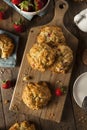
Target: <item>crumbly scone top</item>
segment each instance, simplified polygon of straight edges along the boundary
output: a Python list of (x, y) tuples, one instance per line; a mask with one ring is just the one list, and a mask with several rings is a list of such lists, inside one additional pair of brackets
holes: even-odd
[(46, 26), (42, 28), (41, 29), (39, 35), (37, 37), (37, 42), (39, 43), (43, 43), (54, 42), (54, 44), (58, 43), (56, 44), (61, 43), (65, 43), (65, 38), (63, 32), (61, 28), (56, 26)]
[(40, 82), (42, 83), (30, 83), (24, 88), (22, 96), (23, 101), (30, 109), (37, 110), (41, 108), (46, 105), (47, 105), (48, 102), (51, 98), (51, 94), (50, 89), (49, 89), (47, 84), (44, 82)]
[(20, 123), (16, 123), (9, 128), (9, 130), (35, 130), (35, 128), (34, 124), (31, 124), (26, 121), (24, 121)]
[(8, 58), (12, 53), (14, 48), (14, 44), (11, 38), (4, 34), (0, 34), (0, 57), (3, 58)]
[(48, 67), (53, 64), (53, 63), (55, 59), (55, 54), (56, 56), (55, 52), (56, 53), (54, 49), (52, 49), (49, 45), (45, 44), (34, 44), (33, 47), (32, 47), (27, 55), (27, 58), (29, 63), (33, 69), (37, 69), (41, 71), (45, 71), (47, 68)]
[(64, 72), (68, 71), (69, 68), (73, 60), (73, 53), (70, 47), (65, 45), (59, 45), (57, 48), (57, 52), (56, 59), (54, 63), (54, 64), (51, 69), (52, 69), (52, 71), (59, 73), (66, 73)]

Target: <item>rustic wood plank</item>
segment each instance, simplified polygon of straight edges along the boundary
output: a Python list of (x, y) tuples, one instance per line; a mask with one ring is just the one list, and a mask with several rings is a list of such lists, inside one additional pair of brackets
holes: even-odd
[(4, 115), (2, 102), (2, 98), (1, 94), (2, 96), (1, 91), (0, 89), (0, 129), (3, 130), (4, 130), (6, 126), (5, 123)]
[[(38, 128), (38, 130), (41, 128), (39, 126), (40, 122), (39, 124), (39, 119), (38, 119), (34, 117), (34, 118), (30, 116), (29, 118), (27, 115), (22, 114), (9, 111), (9, 107), (12, 95), (14, 89), (14, 85), (13, 88), (7, 89), (5, 89), (1, 88), (2, 96), (2, 100), (3, 104), (2, 102), (3, 107), (3, 113), (1, 110), (0, 111), (1, 114), (0, 117), (2, 123), (2, 127), (0, 127), (1, 128), (3, 128), (2, 130), (4, 129), (5, 130), (4, 126), (5, 126), (5, 124), (3, 124), (3, 120), (4, 118), (5, 120), (6, 126), (6, 130), (7, 129), (13, 124), (16, 122), (20, 122), (25, 120), (30, 121), (35, 123), (37, 128)], [(6, 79), (10, 79), (8, 80), (15, 81), (18, 73), (19, 68), (14, 68), (12, 69), (3, 69), (1, 70), (2, 74), (0, 80), (0, 85), (1, 85), (3, 78), (4, 80)], [(2, 115), (4, 112), (4, 117), (3, 117), (2, 116)], [(14, 83), (16, 82), (12, 82)], [(3, 118), (1, 119), (1, 117)]]
[[(67, 129), (71, 130), (75, 130), (74, 117), (73, 119), (72, 111), (70, 106), (71, 106), (72, 104), (66, 100), (67, 105), (65, 104), (63, 115), (62, 119), (63, 119), (62, 123), (56, 124), (52, 122), (42, 121), (41, 119), (39, 123), (39, 118), (38, 120), (32, 117), (31, 114), (28, 118), (26, 115), (22, 115), (17, 113), (14, 118), (14, 116), (12, 116), (16, 113), (11, 112), (9, 113), (8, 111), (9, 103), (5, 105), (4, 103), (4, 99), (8, 99), (11, 100), (11, 95), (13, 92), (13, 90), (12, 90), (8, 92), (3, 92), (5, 90), (2, 90), (3, 99), (4, 108), (5, 114), (5, 119), (7, 120), (6, 122), (7, 128), (14, 123), (15, 123), (16, 120), (20, 121), (26, 119), (26, 120), (30, 120), (34, 121), (37, 125), (39, 129), (43, 129), (46, 130), (50, 128), (50, 130), (52, 129), (53, 130), (54, 128), (60, 130), (67, 130)], [(83, 65), (81, 58), (81, 55), (83, 51), (84, 47), (83, 48), (84, 44), (83, 46), (84, 43), (87, 48), (87, 39), (86, 41), (87, 34), (83, 34), (83, 32), (80, 32), (78, 28), (77, 28), (73, 22), (73, 18), (75, 14), (76, 14), (83, 9), (87, 7), (87, 5), (85, 2), (76, 4), (73, 0), (67, 0), (69, 4), (69, 9), (65, 17), (64, 18), (64, 22), (66, 28), (70, 31), (76, 36), (78, 37), (80, 41), (79, 48), (79, 52), (77, 52), (76, 63), (76, 70), (75, 68), (72, 70), (76, 72), (74, 73), (73, 74), (73, 78), (70, 80), (72, 81), (71, 86), (71, 90), (70, 92), (72, 97), (72, 87), (73, 83), (77, 76), (83, 72), (87, 71), (87, 67)], [(52, 4), (51, 9), (50, 11), (49, 9), (49, 13), (42, 17), (35, 17), (32, 21), (26, 21), (27, 27), (27, 31), (25, 35), (25, 33), (21, 34), (21, 35), (17, 33), (13, 30), (12, 21), (19, 17), (20, 15), (15, 11), (14, 11), (9, 7), (7, 8), (9, 8), (7, 12), (7, 16), (8, 16), (6, 20), (0, 21), (0, 28), (3, 29), (10, 31), (20, 36), (20, 40), (21, 38), (23, 40), (22, 44), (21, 41), (19, 46), (20, 53), (18, 53), (18, 62), (20, 65), (23, 54), (23, 53), (26, 43), (28, 33), (29, 29), (33, 26), (42, 25), (48, 23), (51, 19), (52, 21), (53, 15), (53, 11), (54, 7)], [(77, 127), (78, 130), (86, 130), (87, 128), (87, 118), (84, 112), (78, 107), (73, 98), (72, 99), (73, 105), (74, 113), (75, 118)], [(1, 120), (3, 123), (0, 124), (3, 130), (5, 129), (5, 123), (3, 118), (2, 107), (2, 102), (0, 105), (0, 119), (2, 115), (2, 117), (3, 121)], [(9, 71), (9, 74), (7, 77), (9, 77), (9, 75), (14, 75), (12, 79), (16, 80), (16, 78), (18, 71), (19, 68), (15, 68), (18, 70), (11, 70), (11, 74)], [(2, 0), (0, 2), (1, 6), (2, 4)], [(3, 68), (2, 70), (1, 68), (2, 72), (4, 72)], [(26, 38), (24, 39), (23, 37), (25, 36)], [(10, 117), (11, 117), (11, 119), (7, 119)], [(9, 124), (10, 120), (12, 122)], [(10, 94), (10, 98), (8, 98), (9, 96)], [(71, 113), (67, 115), (67, 113)], [(80, 55), (80, 56), (77, 55), (81, 54)], [(71, 105), (69, 106), (69, 103)], [(70, 108), (68, 109), (67, 109), (68, 107)], [(7, 6), (5, 3), (4, 4)], [(78, 67), (78, 71), (77, 69)], [(2, 76), (1, 74), (0, 76)], [(68, 123), (69, 121), (69, 125)]]
[[(64, 109), (61, 121), (60, 123), (56, 123), (51, 121), (44, 120), (40, 120), (42, 130), (52, 129), (53, 130), (76, 130), (75, 124), (74, 121), (74, 117), (72, 109), (72, 106), (70, 98), (70, 93), (68, 93), (66, 101), (64, 108)], [(58, 112), (57, 115), (59, 114)]]
[[(8, 90), (1, 88), (2, 96), (2, 100), (3, 104), (2, 102), (3, 106), (4, 116), (6, 124), (6, 127), (10, 127), (11, 124), (15, 122), (14, 121), (18, 120), (15, 118), (17, 118), (15, 113), (11, 113), (9, 110), (9, 105), (13, 91), (13, 88), (8, 89)], [(2, 72), (2, 74), (0, 80), (0, 84), (2, 84), (2, 80), (8, 80), (6, 79), (12, 80), (11, 70), (9, 69), (5, 69), (1, 70)]]
[[(31, 30), (28, 38), (26, 47), (22, 61), (21, 67), (20, 70), (16, 84), (15, 90), (13, 96), (11, 103), (10, 109), (12, 110), (16, 110), (22, 112), (20, 113), (24, 113), (40, 117), (44, 119), (52, 120), (58, 122), (60, 122), (64, 105), (66, 97), (66, 93), (63, 97), (62, 95), (58, 101), (57, 98), (54, 98), (48, 106), (40, 110), (36, 111), (33, 110), (33, 111), (28, 108), (23, 104), (21, 96), (22, 94), (23, 89), (25, 85), (24, 81), (23, 83), (23, 78), (24, 74), (32, 75), (34, 78), (31, 80), (37, 82), (42, 80), (45, 81), (49, 82), (52, 86), (55, 86), (56, 81), (60, 79), (64, 84), (64, 87), (65, 85), (68, 89), (70, 77), (71, 73), (71, 71), (66, 74), (56, 74), (56, 72), (53, 76), (52, 72), (48, 71), (42, 73), (38, 71), (33, 70), (29, 65), (27, 59), (26, 60), (26, 55), (31, 47), (32, 47), (33, 43), (35, 43), (36, 37), (40, 30), (40, 29), (42, 26), (34, 28), (31, 29)], [(63, 25), (63, 20), (64, 14), (66, 11), (68, 6), (66, 2), (65, 11), (63, 8), (63, 10), (59, 8), (59, 5), (60, 4), (63, 2), (61, 1), (60, 0), (58, 5), (58, 3), (57, 2), (55, 9), (55, 15), (53, 21), (48, 24), (49, 25), (57, 25), (62, 26), (68, 44), (72, 49), (74, 52), (74, 56), (77, 48), (77, 44), (78, 40), (69, 32), (66, 29)], [(58, 12), (60, 14), (58, 18), (57, 16)], [(57, 117), (57, 113), (59, 113), (58, 115)], [(37, 75), (36, 77), (34, 76)], [(20, 92), (19, 90), (20, 88)], [(45, 109), (45, 113), (44, 111)]]
[[(6, 90), (6, 89), (1, 88), (0, 103), (0, 128), (1, 130), (5, 130), (7, 129), (16, 122), (18, 121), (19, 122), (25, 120), (30, 121), (30, 119), (33, 123), (33, 121), (38, 124), (37, 126), (40, 126), (39, 125), (39, 119), (32, 118), (32, 119), (23, 114), (17, 113), (16, 113), (9, 111), (9, 107), (12, 95), (14, 88), (14, 87), (17, 77), (19, 69), (19, 67), (11, 68), (2, 68), (4, 67), (0, 68), (0, 87), (2, 83), (2, 80), (7, 80), (7, 79), (11, 80), (12, 84), (12, 88)], [(20, 65), (22, 57), (26, 43), (28, 31), (29, 31), (29, 27), (27, 31), (21, 34), (18, 33), (13, 30), (13, 21), (14, 21), (21, 17), (23, 18), (22, 16), (21, 16), (15, 11), (10, 7), (5, 4), (4, 2), (0, 1), (0, 5), (1, 4), (4, 6), (8, 7), (8, 11), (7, 13), (8, 17), (4, 20), (0, 21), (0, 28), (5, 30), (9, 31), (14, 34), (19, 35), (20, 39), (18, 51), (20, 48), (20, 52), (19, 50), (18, 52), (17, 61), (17, 66)], [(26, 21), (24, 22), (28, 22), (25, 19), (24, 20)], [(25, 24), (27, 24), (27, 28), (28, 27), (28, 23)], [(1, 94), (2, 96), (2, 101), (1, 98)], [(38, 128), (38, 130), (39, 130), (39, 127)]]
[[(86, 72), (87, 70), (87, 66), (85, 66), (82, 62), (82, 55), (85, 48), (87, 48), (87, 33), (84, 33), (78, 29), (75, 25), (73, 21), (74, 16), (82, 10), (86, 8), (87, 8), (87, 3), (85, 2), (80, 2), (78, 3), (77, 1), (77, 3), (73, 1), (69, 1), (69, 0), (68, 1), (70, 7), (66, 15), (65, 20), (65, 24), (68, 29), (76, 36), (77, 36), (79, 41), (77, 53), (76, 58), (75, 67), (73, 68), (73, 72), (70, 84), (70, 92), (72, 100), (73, 108), (74, 115), (75, 119), (76, 129), (79, 130), (86, 130), (87, 128), (87, 116), (85, 112), (77, 105), (72, 95), (73, 88), (73, 84), (76, 78), (82, 73)], [(67, 17), (69, 18), (67, 21)], [(70, 21), (72, 22), (69, 22)]]

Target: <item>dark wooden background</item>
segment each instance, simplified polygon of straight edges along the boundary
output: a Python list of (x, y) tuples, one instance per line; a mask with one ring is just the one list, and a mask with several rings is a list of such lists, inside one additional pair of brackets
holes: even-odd
[[(87, 71), (87, 66), (83, 64), (82, 59), (82, 55), (84, 51), (84, 47), (85, 49), (87, 46), (87, 33), (85, 33), (79, 30), (75, 25), (73, 21), (73, 17), (82, 10), (86, 8), (87, 8), (87, 3), (85, 2), (81, 2), (77, 3), (72, 0), (67, 0), (68, 4), (69, 4), (69, 8), (64, 18), (64, 23), (66, 28), (71, 32), (78, 38), (79, 42), (76, 58), (75, 64), (73, 70), (70, 83), (69, 90), (66, 101), (64, 109), (62, 118), (61, 123), (58, 124), (53, 122), (39, 119), (40, 118), (29, 117), (26, 115), (9, 111), (9, 106), (14, 88), (15, 87), (6, 90), (1, 88), (1, 87), (0, 88), (0, 130), (6, 130), (13, 124), (18, 121), (24, 121), (22, 120), (32, 121), (36, 124), (36, 128), (39, 130), (87, 130), (87, 115), (82, 109), (78, 107), (73, 98), (72, 94), (72, 90), (73, 84), (76, 78), (82, 73)], [(45, 24), (51, 21), (53, 17), (54, 13), (54, 1), (52, 1), (52, 3), (50, 7), (49, 8), (48, 14), (42, 17), (36, 16), (30, 21), (27, 20), (19, 14), (13, 9), (3, 2), (3, 0), (0, 0), (0, 6), (2, 6), (6, 7), (7, 11), (6, 12), (6, 16), (7, 16), (5, 20), (0, 21), (0, 28), (11, 32), (15, 34), (19, 35), (20, 39), (18, 51), (17, 56), (18, 56), (17, 65), (15, 68), (0, 68), (0, 86), (1, 86), (1, 84), (2, 80), (9, 79), (13, 81), (13, 86), (15, 86), (15, 84), (20, 66), (23, 54), (26, 44), (28, 34), (31, 27)], [(20, 34), (20, 33), (15, 32), (13, 28), (13, 21), (17, 20), (20, 16), (21, 17), (25, 20), (26, 26), (26, 30), (25, 32)]]

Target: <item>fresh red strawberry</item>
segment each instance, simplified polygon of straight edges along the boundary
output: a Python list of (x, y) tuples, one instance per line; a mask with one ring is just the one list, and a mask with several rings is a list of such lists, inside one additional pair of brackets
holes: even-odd
[(56, 96), (60, 96), (64, 94), (66, 92), (66, 88), (64, 87), (57, 87), (55, 90), (55, 94)]
[(14, 28), (17, 32), (21, 32), (20, 33), (24, 31), (24, 29), (23, 25), (20, 25), (14, 24)]
[(11, 87), (11, 81), (9, 80), (5, 80), (7, 81), (3, 81), (2, 86), (2, 88), (7, 89)]
[(29, 12), (34, 11), (34, 4), (30, 1), (25, 0), (23, 1), (19, 4), (19, 6), (21, 10)]
[(12, 3), (16, 5), (19, 5), (20, 4), (22, 0), (11, 0)]
[(35, 11), (37, 11), (43, 8), (44, 4), (44, 2), (40, 0), (34, 0), (35, 7)]
[(0, 20), (4, 19), (5, 17), (4, 18), (5, 14), (5, 13), (1, 11), (0, 12)]
[(56, 88), (55, 93), (56, 96), (61, 96), (63, 94), (60, 88)]
[(5, 12), (4, 8), (0, 8), (0, 20), (5, 19)]
[(21, 19), (18, 21), (14, 22), (13, 26), (15, 30), (16, 31), (21, 33), (25, 31), (25, 28), (24, 23)]
[(45, 5), (48, 1), (49, 0), (42, 0), (44, 4)]

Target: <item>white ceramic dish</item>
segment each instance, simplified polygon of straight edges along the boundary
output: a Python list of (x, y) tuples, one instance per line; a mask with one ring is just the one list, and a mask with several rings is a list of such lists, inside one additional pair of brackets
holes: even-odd
[(79, 106), (80, 107), (82, 107), (82, 103), (84, 99), (87, 95), (87, 72), (86, 72), (82, 74), (75, 80), (73, 87), (73, 96), (76, 102)]
[(16, 66), (17, 56), (17, 52), (19, 40), (19, 36), (18, 36), (7, 31), (3, 30), (0, 29), (0, 34), (6, 34), (13, 39), (15, 47), (13, 52), (11, 56), (9, 58), (5, 59), (0, 58), (0, 67), (15, 67)]
[(40, 10), (32, 12), (29, 12), (23, 11), (14, 4), (12, 4), (15, 9), (21, 14), (25, 17), (25, 15), (27, 19), (30, 20), (36, 15), (41, 16), (43, 16), (46, 12), (48, 10), (48, 6), (50, 2), (50, 0), (48, 0), (44, 7)]
[(75, 16), (74, 17), (74, 21), (76, 25), (81, 31), (86, 32), (87, 32), (87, 8), (83, 10)]
[(18, 7), (13, 4), (12, 4), (11, 0), (2, 0), (5, 2), (13, 8), (19, 13), (27, 19), (29, 20), (33, 20), (32, 19), (35, 15), (44, 16), (42, 15), (46, 14), (47, 10), (48, 10), (48, 6), (50, 2), (50, 0), (48, 0), (46, 4), (42, 9), (35, 12), (28, 12), (20, 10)]

